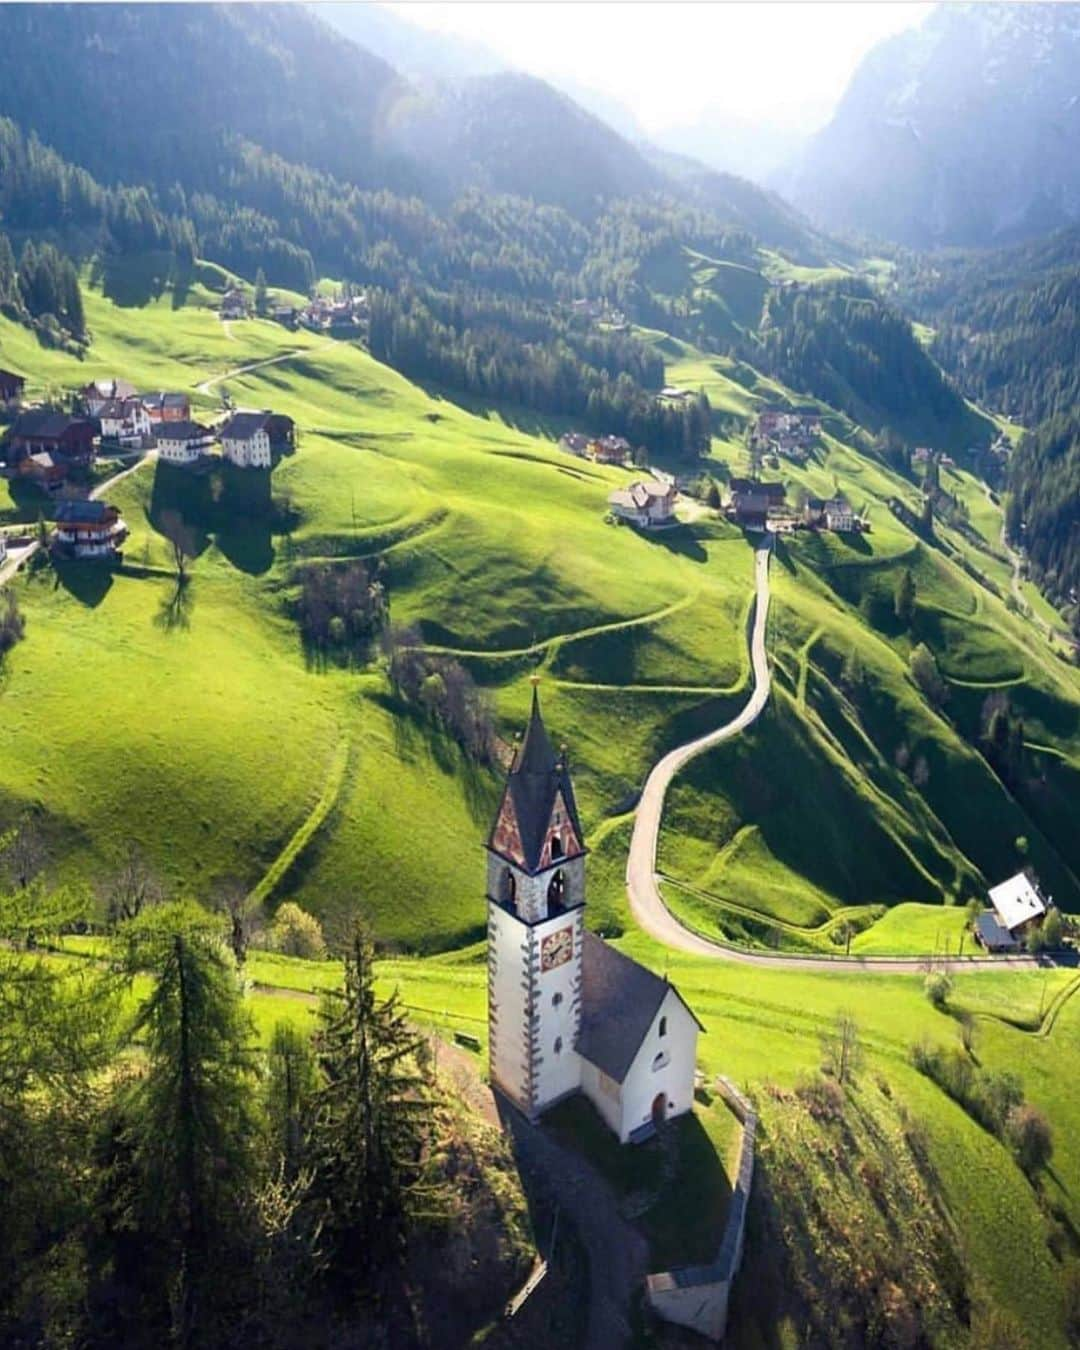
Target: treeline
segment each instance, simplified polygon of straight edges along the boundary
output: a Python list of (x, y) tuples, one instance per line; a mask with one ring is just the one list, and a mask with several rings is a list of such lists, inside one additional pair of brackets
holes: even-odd
[(963, 402), (916, 340), (908, 321), (884, 302), (866, 283), (854, 278), (831, 283), (770, 290), (758, 344), (751, 342), (741, 354), (749, 361), (790, 386), (837, 407), (874, 432), (890, 426), (900, 429), (916, 421), (934, 420), (943, 426), (954, 425), (964, 412)]
[(1025, 435), (1011, 458), (1009, 476), (1011, 492), (1007, 500), (1006, 523), (1010, 537), (1025, 548), (1033, 577), (1056, 604), (1075, 608), (1077, 593), (1080, 589), (1080, 414), (1072, 411), (1056, 415)]
[(1074, 229), (997, 252), (958, 253), (932, 258), (904, 258), (898, 271), (898, 293), (904, 306), (935, 328), (932, 351), (936, 359), (961, 382), (968, 396), (1031, 427), (1077, 405), (1080, 386), (1080, 230)]
[[(443, 1314), (463, 1298), (498, 1299), (498, 1285), (477, 1291), (452, 1270), (476, 1266), (471, 1227), (478, 1196), (489, 1196), (489, 1222), (500, 1223), (478, 1160), (464, 1155), (434, 1088), (430, 1055), (396, 999), (376, 996), (371, 946), (356, 930), (343, 943), (344, 985), (324, 997), (312, 1035), (282, 1022), (264, 1047), (257, 1040), (222, 919), (187, 903), (154, 904), (117, 928), (108, 959), (79, 965), (37, 954), (41, 946), (85, 916), (78, 897), (29, 882), (0, 897), (0, 1341), (6, 1345), (179, 1346), (430, 1345), (423, 1321), (441, 1325), (430, 1300), (441, 1286)], [(452, 1235), (456, 1261), (428, 1256), (437, 1252)]]
[(707, 447), (711, 429), (711, 412), (706, 395), (676, 407), (659, 404), (654, 394), (663, 381), (663, 360), (627, 334), (598, 334), (548, 309), (507, 298), (491, 298), (464, 291), (451, 294), (375, 291), (370, 296), (369, 346), (373, 355), (415, 379), (431, 381), (481, 398), (518, 404), (545, 413), (573, 417), (595, 432), (620, 435), (655, 452), (692, 456)]
[(28, 239), (24, 245), (18, 263), (8, 235), (0, 233), (0, 311), (17, 320), (35, 327), (42, 335), (54, 342), (62, 341), (66, 335), (80, 340), (86, 336), (86, 323), (78, 272), (72, 260), (59, 252), (51, 243), (36, 245)]

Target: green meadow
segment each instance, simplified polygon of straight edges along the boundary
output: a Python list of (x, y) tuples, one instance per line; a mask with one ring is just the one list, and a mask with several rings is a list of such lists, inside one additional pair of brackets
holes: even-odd
[[(23, 330), (0, 318), (0, 357), (43, 394), (116, 373), (146, 387), (185, 388), (208, 414), (225, 388), (239, 405), (270, 406), (297, 419), (299, 447), (267, 474), (191, 478), (148, 460), (113, 491), (132, 532), (120, 569), (44, 568), (14, 582), (28, 631), (3, 668), (0, 703), (0, 807), (5, 823), (34, 811), (57, 875), (104, 883), (130, 839), (138, 839), (170, 888), (202, 898), (237, 878), (272, 908), (293, 897), (333, 927), (359, 911), (383, 950), (380, 979), (424, 1026), (486, 1038), (482, 848), (500, 784), (421, 717), (395, 701), (377, 659), (357, 669), (306, 661), (292, 609), (302, 569), (318, 561), (383, 558), (393, 622), (417, 625), (427, 643), (456, 656), (494, 697), (500, 733), (508, 742), (523, 723), (537, 672), (550, 731), (568, 746), (590, 847), (589, 922), (675, 981), (703, 1021), (702, 1067), (727, 1074), (759, 1100), (764, 1130), (781, 1129), (782, 1098), (821, 1063), (821, 1041), (843, 1009), (854, 1012), (865, 1051), (862, 1092), (887, 1087), (921, 1123), (977, 1306), (1002, 1303), (1040, 1347), (1062, 1344), (1064, 1267), (1056, 1234), (1080, 1223), (1080, 1100), (1066, 1066), (1080, 1049), (1080, 1007), (1069, 971), (958, 976), (944, 1012), (930, 1006), (918, 977), (776, 971), (685, 957), (659, 948), (632, 929), (622, 878), (635, 796), (660, 753), (729, 717), (745, 699), (752, 549), (742, 534), (709, 514), (653, 540), (604, 522), (607, 493), (628, 474), (569, 459), (506, 410), (471, 411), (408, 382), (358, 348), (254, 320), (221, 325), (210, 307), (225, 275), (204, 267), (182, 301), (156, 282), (86, 292), (93, 342), (85, 361), (42, 348)], [(984, 579), (1001, 580), (1000, 511), (968, 477), (957, 477), (973, 529), (921, 541), (889, 511), (888, 499), (916, 497), (840, 418), (827, 417), (824, 442), (806, 467), (780, 467), (792, 493), (844, 491), (873, 524), (861, 539), (795, 537), (776, 547), (769, 641), (776, 697), (751, 731), (692, 763), (672, 788), (659, 850), (665, 897), (691, 927), (753, 945), (803, 951), (930, 956), (959, 948), (965, 901), (1028, 859), (1067, 909), (1080, 907), (1080, 850), (1074, 826), (1080, 734), (1078, 677)], [(961, 1014), (974, 1018), (980, 1061), (1017, 1071), (1055, 1129), (1054, 1165), (1037, 1192), (998, 1143), (908, 1062), (913, 1041), (957, 1043)], [(673, 383), (706, 388), (729, 433), (713, 443), (713, 459), (741, 472), (746, 454), (734, 428), (781, 391), (745, 368), (656, 333)], [(264, 1038), (280, 1019), (311, 1027), (319, 990), (339, 979), (339, 967), (254, 953), (247, 968), (251, 1012)], [(1033, 782), (1006, 791), (974, 746), (986, 699), (997, 693), (1023, 715)], [(179, 508), (198, 534), (191, 583), (178, 593), (160, 519)], [(934, 648), (950, 695), (934, 710), (912, 682), (907, 659), (916, 641)], [(753, 303), (752, 284), (701, 258), (702, 283), (725, 286), (734, 321)], [(917, 581), (916, 618), (909, 632), (897, 625), (891, 597), (906, 568)], [(36, 520), (40, 502), (8, 496), (0, 504), (5, 519)], [(756, 1344), (752, 1317), (736, 1325), (737, 1343)], [(769, 1257), (751, 1241), (748, 1270)]]

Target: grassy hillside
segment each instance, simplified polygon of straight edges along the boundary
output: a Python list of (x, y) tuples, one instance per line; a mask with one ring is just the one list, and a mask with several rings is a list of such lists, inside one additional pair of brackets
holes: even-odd
[[(382, 556), (394, 622), (417, 622), (428, 642), (455, 656), (495, 695), (501, 731), (510, 738), (525, 716), (529, 674), (541, 673), (549, 723), (571, 749), (587, 829), (604, 845), (622, 840), (621, 818), (659, 752), (725, 716), (745, 691), (751, 552), (738, 530), (710, 518), (651, 541), (603, 522), (606, 493), (627, 474), (570, 459), (492, 410), (479, 416), (420, 390), (355, 348), (255, 320), (222, 325), (208, 306), (225, 275), (205, 267), (183, 297), (136, 276), (139, 291), (157, 296), (136, 311), (90, 290), (87, 308), (94, 341), (85, 363), (39, 347), (27, 332), (0, 319), (1, 358), (43, 391), (118, 372), (148, 386), (188, 388), (207, 411), (225, 388), (240, 405), (273, 406), (297, 418), (300, 448), (267, 475), (224, 472), (211, 481), (148, 462), (114, 491), (132, 532), (120, 572), (73, 566), (18, 582), (29, 634), (6, 666), (0, 746), (5, 817), (38, 809), (58, 869), (104, 878), (130, 836), (142, 838), (169, 883), (205, 896), (222, 877), (238, 877), (274, 902), (292, 895), (330, 919), (359, 905), (385, 942), (428, 951), (480, 935), (475, 856), (492, 807), (496, 778), (391, 699), (380, 669), (310, 668), (291, 612), (301, 568), (318, 559)], [(917, 950), (942, 928), (958, 941), (958, 926), (941, 904), (961, 902), (1018, 862), (1013, 841), (1025, 836), (1034, 862), (1063, 903), (1075, 903), (1079, 861), (1068, 809), (1077, 752), (1076, 679), (972, 573), (1001, 568), (994, 507), (966, 477), (957, 480), (979, 512), (970, 533), (921, 542), (886, 509), (890, 496), (915, 500), (915, 489), (855, 446), (851, 424), (830, 416), (831, 434), (806, 468), (782, 470), (792, 492), (845, 490), (875, 527), (858, 545), (829, 537), (783, 545), (775, 562), (771, 642), (778, 697), (751, 734), (703, 759), (675, 785), (660, 849), (673, 905), (697, 926), (760, 941), (830, 949), (847, 923), (874, 949)], [(737, 430), (760, 404), (786, 392), (740, 364), (659, 335), (673, 382), (704, 385)], [(1003, 689), (1024, 716), (1038, 778), (1013, 795), (971, 747), (987, 693)], [(199, 529), (193, 585), (178, 604), (160, 517), (171, 507)], [(906, 658), (917, 639), (934, 646), (952, 691), (944, 718), (931, 710), (908, 676)], [(890, 620), (892, 588), (903, 567), (916, 576), (919, 613), (910, 633)], [(616, 849), (609, 895), (593, 914), (615, 931), (627, 924)], [(931, 907), (909, 931), (885, 910), (900, 903)], [(743, 469), (740, 440), (715, 440), (713, 455)], [(857, 690), (841, 686), (841, 670), (854, 650), (862, 673)], [(5, 511), (33, 520), (39, 503), (24, 497)], [(430, 828), (426, 848), (413, 848), (415, 818)], [(846, 846), (851, 820), (859, 821), (859, 848)], [(912, 781), (920, 759), (930, 776)]]

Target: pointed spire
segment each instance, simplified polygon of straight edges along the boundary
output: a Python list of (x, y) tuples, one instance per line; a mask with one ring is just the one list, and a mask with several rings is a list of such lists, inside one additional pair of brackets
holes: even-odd
[(529, 721), (510, 773), (550, 774), (557, 768), (557, 760), (545, 726), (540, 708), (538, 688), (539, 676), (531, 677), (532, 689), (532, 701)]

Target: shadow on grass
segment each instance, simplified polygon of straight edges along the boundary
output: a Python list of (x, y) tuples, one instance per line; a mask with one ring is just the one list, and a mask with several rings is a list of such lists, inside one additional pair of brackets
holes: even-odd
[(656, 531), (638, 529), (631, 524), (630, 528), (641, 537), (655, 544), (662, 546), (671, 552), (697, 562), (707, 561), (707, 554), (700, 542), (693, 527), (688, 525), (681, 525)]
[(157, 461), (148, 512), (151, 527), (163, 534), (163, 519), (168, 511), (179, 515), (191, 533), (195, 557), (202, 556), (212, 539), (226, 559), (239, 570), (253, 576), (264, 575), (274, 562), (273, 531), (278, 512), (271, 495), (271, 474), (269, 470), (239, 469), (226, 463), (203, 472), (196, 472)]
[(89, 608), (97, 608), (113, 585), (112, 568), (107, 560), (69, 561), (54, 559), (53, 566), (56, 587), (62, 587), (74, 598)]
[(190, 628), (191, 613), (194, 602), (194, 589), (189, 579), (177, 581), (172, 590), (166, 594), (161, 603), (154, 621), (156, 626), (166, 632), (185, 631)]
[(174, 270), (174, 258), (170, 252), (157, 251), (119, 257), (107, 255), (98, 257), (92, 268), (92, 282), (100, 286), (105, 296), (120, 308), (141, 308), (162, 295), (168, 286)]

